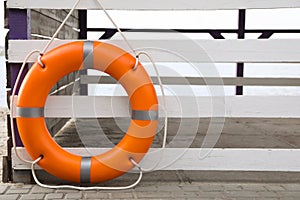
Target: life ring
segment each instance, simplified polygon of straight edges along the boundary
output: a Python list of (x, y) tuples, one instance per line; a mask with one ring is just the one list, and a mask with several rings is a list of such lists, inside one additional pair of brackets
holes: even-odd
[[(130, 159), (131, 158), (138, 162), (141, 160), (150, 147), (155, 135), (158, 123), (158, 102), (155, 90), (151, 81), (147, 73), (139, 62), (136, 69), (132, 69), (135, 64), (136, 59), (123, 50), (117, 47), (106, 43), (87, 41), (76, 41), (58, 47), (52, 50), (41, 57), (41, 61), (44, 65), (44, 67), (37, 62), (32, 66), (21, 85), (18, 97), (16, 112), (17, 124), (21, 139), (25, 147), (29, 154), (34, 160), (42, 156), (42, 158), (37, 164), (49, 173), (59, 178), (69, 181), (81, 183), (95, 183), (109, 180), (118, 177), (134, 167)], [(128, 94), (132, 111), (131, 121), (129, 126), (127, 132), (119, 143), (112, 149), (102, 154), (89, 157), (84, 157), (67, 152), (56, 143), (50, 135), (46, 126), (44, 116), (44, 108), (47, 97), (53, 85), (61, 78), (67, 74), (84, 68), (87, 69), (96, 69), (107, 73), (120, 82)]]

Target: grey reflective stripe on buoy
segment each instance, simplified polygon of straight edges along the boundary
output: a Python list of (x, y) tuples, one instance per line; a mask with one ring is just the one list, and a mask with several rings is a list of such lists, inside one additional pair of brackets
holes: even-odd
[(132, 117), (130, 117), (134, 120), (158, 120), (158, 111), (148, 110), (132, 110)]
[(43, 106), (42, 108), (33, 108), (21, 107), (17, 107), (16, 110), (16, 117), (33, 118), (44, 117), (44, 110)]
[(94, 42), (92, 41), (85, 41), (84, 44), (83, 49), (84, 55), (84, 59), (83, 64), (84, 62), (84, 68), (87, 69), (93, 69), (94, 67), (94, 57), (93, 59)]
[(90, 175), (91, 161), (91, 157), (82, 157), (81, 163), (80, 174), (80, 182), (83, 183), (90, 183)]

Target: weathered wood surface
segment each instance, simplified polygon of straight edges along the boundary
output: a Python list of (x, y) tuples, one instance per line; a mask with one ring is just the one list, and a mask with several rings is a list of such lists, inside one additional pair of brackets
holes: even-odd
[[(64, 19), (68, 13), (66, 10), (51, 10), (39, 9), (35, 9), (30, 11), (31, 15), (31, 35), (32, 39), (41, 39), (44, 37), (52, 37), (56, 30)], [(75, 14), (71, 16), (57, 36), (57, 38), (64, 39), (74, 39), (78, 38), (79, 33), (78, 26), (79, 28), (78, 17), (77, 11), (73, 13)]]

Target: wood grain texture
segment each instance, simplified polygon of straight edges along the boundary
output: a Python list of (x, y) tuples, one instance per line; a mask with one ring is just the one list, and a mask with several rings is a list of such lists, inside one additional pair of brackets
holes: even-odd
[[(32, 39), (38, 39), (40, 38), (33, 36), (35, 35), (39, 35), (48, 37), (52, 37), (56, 30), (64, 19), (67, 14), (67, 12), (63, 10), (47, 10), (37, 9), (35, 10), (31, 10), (31, 27)], [(57, 38), (64, 39), (77, 39), (79, 35), (78, 29), (79, 25), (78, 20), (75, 16), (71, 16), (57, 36)]]

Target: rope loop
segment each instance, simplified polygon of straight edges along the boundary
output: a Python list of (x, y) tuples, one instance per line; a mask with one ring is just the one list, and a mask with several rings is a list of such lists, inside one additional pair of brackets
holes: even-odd
[(41, 61), (41, 57), (45, 54), (41, 53), (40, 53), (37, 59), (38, 64), (43, 68), (45, 68), (45, 64)]
[(129, 159), (132, 164), (140, 170), (143, 171), (141, 166), (131, 157)]
[(135, 64), (132, 69), (134, 72), (136, 70), (139, 64), (139, 54), (136, 55), (136, 60)]

